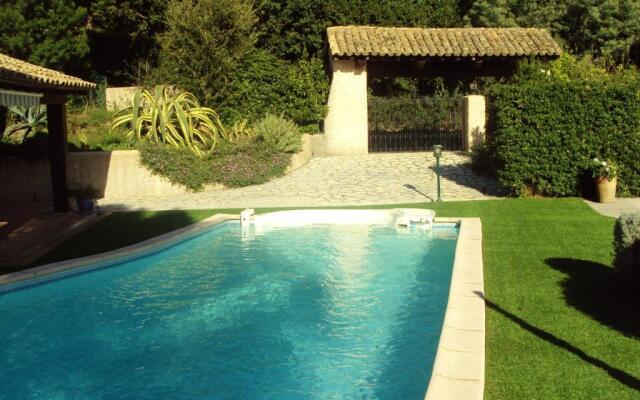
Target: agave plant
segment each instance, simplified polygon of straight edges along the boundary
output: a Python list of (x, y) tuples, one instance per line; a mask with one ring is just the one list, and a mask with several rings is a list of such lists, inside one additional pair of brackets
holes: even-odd
[(26, 107), (8, 107), (9, 111), (15, 115), (17, 122), (12, 125), (7, 127), (4, 132), (4, 136), (10, 141), (14, 143), (21, 143), (26, 139), (34, 135), (45, 127), (47, 123), (47, 118), (46, 107), (41, 105), (42, 106)]
[(122, 126), (126, 126), (128, 136), (135, 136), (139, 139), (144, 139), (177, 147), (187, 147), (196, 155), (202, 157), (215, 148), (217, 141), (220, 137), (227, 139), (227, 134), (217, 114), (213, 109), (201, 106), (195, 96), (189, 92), (174, 90), (167, 86), (160, 85), (155, 88), (153, 94), (148, 90), (138, 90), (134, 95), (131, 106), (120, 111), (114, 116), (111, 126), (112, 130)]

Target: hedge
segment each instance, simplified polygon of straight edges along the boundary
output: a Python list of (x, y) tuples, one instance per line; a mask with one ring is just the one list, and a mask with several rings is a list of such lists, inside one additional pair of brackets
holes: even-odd
[(534, 194), (557, 196), (568, 196), (584, 194), (584, 188), (590, 186), (591, 179), (585, 172), (588, 162), (595, 157), (612, 161), (619, 165), (618, 196), (640, 196), (640, 84), (637, 79), (626, 79), (591, 81), (536, 80), (497, 85), (490, 88), (488, 92), (492, 125), (489, 146), (500, 183), (517, 195)]

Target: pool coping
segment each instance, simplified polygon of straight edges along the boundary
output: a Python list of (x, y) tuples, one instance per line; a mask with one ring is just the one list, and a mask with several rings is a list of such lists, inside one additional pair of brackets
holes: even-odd
[[(424, 400), (442, 400), (451, 399), (482, 400), (484, 389), (485, 351), (485, 321), (482, 249), (482, 233), (481, 220), (477, 218), (446, 218), (436, 217), (433, 223), (458, 223), (460, 228), (456, 248), (447, 307), (432, 373)], [(221, 223), (232, 220), (239, 220), (239, 215), (217, 214), (187, 226), (126, 247), (94, 255), (52, 263), (13, 273), (0, 275), (0, 288), (66, 271), (79, 270), (92, 264), (120, 259), (130, 256), (143, 255), (149, 251), (168, 246), (179, 240), (185, 240)]]
[(485, 314), (482, 246), (482, 227), (480, 218), (436, 218), (433, 222), (459, 222), (460, 228), (457, 242), (447, 307), (432, 373), (424, 400), (477, 400), (482, 400), (484, 391), (485, 357)]

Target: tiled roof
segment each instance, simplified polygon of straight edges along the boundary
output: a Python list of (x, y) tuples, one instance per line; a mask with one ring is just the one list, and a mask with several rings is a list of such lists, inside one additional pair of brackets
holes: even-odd
[(410, 28), (359, 26), (334, 26), (327, 29), (328, 39), (331, 55), (335, 57), (383, 57), (387, 56), (434, 57), (541, 56), (559, 56), (563, 51), (546, 30), (534, 28)]
[(38, 88), (64, 90), (74, 91), (79, 90), (86, 90), (94, 88), (95, 84), (82, 80), (82, 79), (67, 75), (60, 72), (42, 67), (19, 60), (0, 53), (0, 79), (18, 84), (24, 84)]

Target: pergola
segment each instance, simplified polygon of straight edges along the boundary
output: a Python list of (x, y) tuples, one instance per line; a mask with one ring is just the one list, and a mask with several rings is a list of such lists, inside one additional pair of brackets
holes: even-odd
[[(327, 29), (328, 50), (332, 73), (332, 79), (328, 105), (328, 113), (324, 124), (327, 154), (339, 155), (366, 154), (368, 149), (367, 76), (441, 76), (453, 79), (469, 80), (479, 76), (507, 76), (513, 73), (519, 61), (526, 58), (553, 59), (562, 54), (562, 50), (546, 30), (534, 28), (413, 28), (358, 26), (334, 26)], [(484, 98), (478, 106), (484, 109)], [(469, 127), (470, 131), (479, 127)]]
[(42, 104), (47, 106), (48, 134), (48, 146), (54, 211), (59, 212), (69, 211), (66, 168), (67, 152), (67, 139), (66, 106), (67, 95), (77, 93), (83, 93), (95, 88), (95, 84), (83, 80), (57, 71), (45, 68), (16, 59), (0, 53), (0, 106), (37, 106)]

